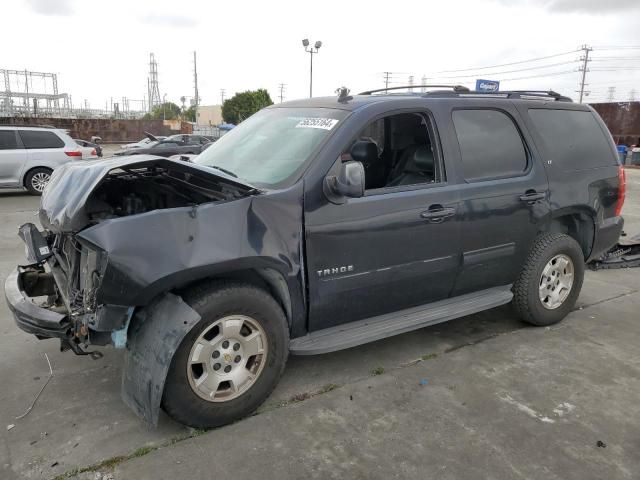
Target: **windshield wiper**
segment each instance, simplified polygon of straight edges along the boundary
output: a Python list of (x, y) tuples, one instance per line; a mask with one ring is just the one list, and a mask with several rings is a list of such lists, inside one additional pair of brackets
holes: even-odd
[(238, 178), (238, 175), (229, 170), (226, 169), (215, 165), (210, 165), (210, 167), (221, 171), (235, 178)]

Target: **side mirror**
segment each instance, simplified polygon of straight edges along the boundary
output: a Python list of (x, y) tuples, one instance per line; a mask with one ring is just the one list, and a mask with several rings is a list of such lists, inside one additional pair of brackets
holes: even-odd
[(364, 196), (365, 182), (365, 173), (362, 163), (355, 161), (348, 161), (340, 165), (338, 175), (336, 176), (329, 176), (325, 179), (330, 191), (335, 195), (342, 197), (358, 198)]

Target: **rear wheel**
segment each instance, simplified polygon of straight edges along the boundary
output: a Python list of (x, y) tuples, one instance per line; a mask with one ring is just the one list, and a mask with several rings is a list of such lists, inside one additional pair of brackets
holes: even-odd
[(276, 301), (265, 291), (252, 286), (232, 283), (210, 283), (184, 295), (184, 300), (201, 315), (202, 319), (185, 337), (174, 356), (168, 373), (162, 402), (164, 410), (172, 417), (183, 424), (200, 428), (214, 427), (230, 423), (251, 413), (268, 397), (275, 387), (284, 369), (288, 353), (288, 330), (284, 313)]
[(544, 326), (553, 324), (561, 320), (572, 310), (579, 295), (583, 281), (584, 273), (584, 258), (582, 250), (576, 241), (567, 235), (556, 233), (546, 233), (538, 236), (517, 281), (513, 287), (514, 295), (513, 304), (520, 317), (525, 321), (535, 325)]
[(25, 178), (25, 186), (28, 191), (33, 195), (42, 195), (43, 192), (51, 177), (52, 170), (47, 168), (40, 167), (32, 170), (28, 172)]

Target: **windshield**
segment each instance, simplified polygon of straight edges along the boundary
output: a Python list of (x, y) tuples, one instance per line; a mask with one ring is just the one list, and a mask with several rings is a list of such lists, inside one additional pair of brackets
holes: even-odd
[(321, 108), (272, 108), (260, 111), (223, 136), (195, 159), (196, 163), (218, 169), (256, 186), (273, 186), (281, 183), (300, 171), (320, 144), (349, 113), (341, 110)]

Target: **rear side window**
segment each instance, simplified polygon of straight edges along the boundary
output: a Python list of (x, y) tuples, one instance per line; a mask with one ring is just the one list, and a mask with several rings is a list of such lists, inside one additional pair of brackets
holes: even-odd
[(17, 149), (18, 147), (15, 130), (0, 130), (0, 150), (4, 150)]
[(504, 113), (496, 110), (455, 110), (453, 114), (453, 121), (458, 141), (460, 147), (465, 179), (469, 181), (521, 175), (527, 169), (527, 154), (521, 136), (512, 119)]
[(547, 153), (547, 160), (551, 160), (553, 164), (565, 170), (582, 170), (615, 164), (617, 161), (613, 153), (609, 140), (590, 111), (539, 109), (529, 109), (529, 114), (535, 127), (541, 136)]
[(19, 130), (19, 134), (26, 149), (38, 149), (57, 148), (61, 148), (65, 145), (62, 139), (52, 132), (48, 131), (24, 130)]

